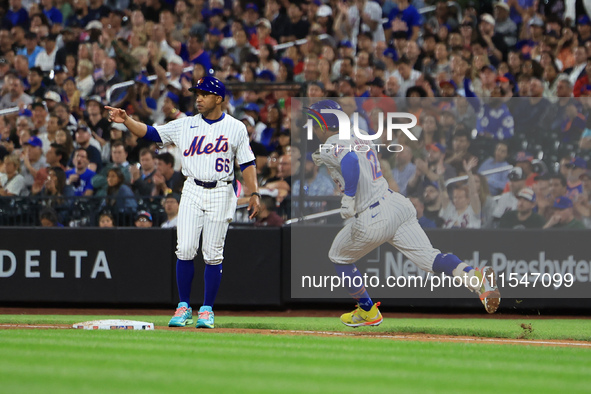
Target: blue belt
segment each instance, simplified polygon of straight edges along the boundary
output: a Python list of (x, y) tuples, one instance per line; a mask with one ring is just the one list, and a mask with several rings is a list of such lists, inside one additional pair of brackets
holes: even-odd
[(227, 184), (233, 183), (230, 181), (216, 181), (206, 182), (195, 179), (194, 180), (195, 184), (198, 186), (200, 186), (207, 189), (212, 189), (216, 187), (218, 183), (219, 182)]
[[(375, 208), (380, 205), (379, 199), (378, 201), (377, 201), (369, 206), (369, 209), (371, 209)], [(387, 190), (391, 193), (395, 193), (390, 189)], [(358, 216), (358, 214), (355, 214), (356, 219)], [(383, 196), (382, 199), (384, 198)]]

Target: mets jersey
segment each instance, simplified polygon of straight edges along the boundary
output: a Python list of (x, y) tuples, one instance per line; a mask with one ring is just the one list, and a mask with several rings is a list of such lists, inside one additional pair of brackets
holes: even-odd
[(192, 177), (198, 180), (207, 182), (216, 181), (232, 181), (234, 177), (234, 157), (240, 165), (256, 160), (250, 147), (248, 134), (244, 124), (231, 116), (223, 113), (220, 119), (212, 122), (204, 120), (201, 114), (172, 121), (164, 125), (155, 127), (162, 140), (162, 147), (174, 143), (179, 149), (181, 154), (182, 172), (185, 176)]
[[(330, 175), (342, 192), (344, 191), (345, 185), (340, 163), (349, 152), (353, 152), (357, 155), (359, 164), (360, 171), (355, 200), (356, 212), (362, 212), (388, 192), (388, 184), (382, 174), (377, 154), (374, 147), (372, 146), (373, 142), (368, 140), (363, 140), (352, 134), (348, 140), (340, 140), (338, 133), (328, 138), (322, 146), (320, 153), (321, 161), (327, 165)], [(354, 151), (356, 145), (358, 152)]]

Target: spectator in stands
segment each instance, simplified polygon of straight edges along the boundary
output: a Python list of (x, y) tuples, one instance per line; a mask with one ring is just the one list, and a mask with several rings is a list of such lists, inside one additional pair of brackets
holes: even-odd
[(463, 130), (457, 130), (454, 134), (452, 142), (452, 150), (451, 154), (446, 155), (446, 160), (445, 158), (444, 163), (448, 164), (453, 167), (456, 171), (456, 173), (462, 172), (463, 168), (463, 161), (469, 161), (473, 156), (468, 150), (470, 146), (470, 138), (468, 132)]
[(66, 174), (61, 167), (49, 167), (47, 173), (47, 177), (39, 194), (39, 196), (43, 198), (42, 202), (43, 206), (55, 209), (58, 216), (59, 221), (63, 223), (67, 222), (72, 202), (71, 197), (74, 197), (75, 193), (73, 187), (67, 184)]
[(500, 218), (500, 228), (505, 229), (516, 229), (541, 228), (545, 225), (545, 221), (543, 217), (537, 213), (533, 212), (533, 210), (536, 205), (536, 196), (534, 192), (531, 188), (523, 188), (517, 195), (518, 202), (515, 210), (508, 211)]
[(99, 189), (96, 194), (98, 196), (106, 196), (103, 206), (110, 208), (113, 213), (116, 213), (119, 218), (124, 217), (125, 214), (134, 213), (137, 208), (137, 203), (133, 192), (130, 187), (125, 184), (125, 179), (120, 167), (112, 167), (107, 172), (107, 187), (105, 191)]
[(29, 66), (34, 66), (37, 57), (40, 52), (44, 51), (42, 47), (38, 45), (39, 39), (37, 34), (33, 32), (29, 31), (25, 33), (25, 47), (18, 51), (17, 51), (16, 55), (21, 55), (25, 57), (27, 61)]
[[(498, 142), (495, 148), (494, 155), (483, 162), (478, 171), (481, 174), (486, 171), (510, 165), (506, 160), (508, 153), (508, 146), (506, 142)], [(505, 171), (495, 172), (486, 176), (489, 187), (490, 193), (493, 196), (500, 195), (503, 191), (508, 180), (509, 170), (503, 170)]]
[(292, 174), (299, 172), (292, 169), (292, 157), (290, 153), (285, 153), (287, 154), (280, 155), (277, 162), (277, 174), (276, 179), (269, 179), (265, 184), (264, 188), (272, 191), (277, 190), (277, 200), (280, 204), (284, 201), (286, 197), (290, 195), (292, 187), (292, 181), (291, 183)]
[(417, 217), (419, 224), (423, 229), (430, 228), (437, 228), (435, 222), (429, 219), (424, 216), (424, 209), (425, 207), (423, 201), (418, 197), (413, 196), (409, 198), (413, 204), (417, 212)]
[(177, 226), (180, 197), (178, 194), (172, 193), (166, 196), (163, 202), (164, 210), (168, 219), (160, 225), (163, 228), (176, 228)]
[(72, 160), (74, 167), (66, 172), (67, 180), (67, 184), (72, 186), (74, 189), (74, 194), (77, 196), (92, 196), (94, 191), (91, 180), (96, 174), (89, 167), (90, 162), (89, 162), (87, 150), (83, 148), (77, 148), (74, 152)]
[(394, 165), (392, 169), (392, 175), (395, 181), (399, 188), (399, 193), (405, 196), (407, 195), (407, 186), (410, 180), (415, 174), (416, 170), (416, 166), (412, 162), (412, 149), (408, 146), (402, 146), (401, 151), (395, 154), (395, 158)]
[(52, 208), (46, 207), (40, 211), (39, 216), (39, 222), (42, 227), (64, 227), (58, 220), (58, 216), (56, 211)]
[(34, 63), (28, 63), (31, 65), (41, 68), (42, 71), (47, 73), (52, 70), (55, 64), (55, 60), (57, 51), (56, 42), (57, 36), (54, 34), (50, 34), (42, 38), (43, 48), (44, 48), (37, 56)]
[(83, 114), (82, 110), (83, 102), (80, 91), (77, 90), (75, 78), (69, 76), (64, 82), (63, 88), (65, 93), (64, 97), (64, 101), (68, 106), (70, 113), (77, 119), (83, 119)]
[(283, 224), (283, 219), (277, 214), (276, 209), (276, 201), (275, 197), (271, 196), (267, 191), (262, 191), (261, 202), (261, 209), (259, 213), (256, 218), (254, 225), (256, 227), (281, 227)]
[(135, 227), (142, 228), (151, 228), (153, 225), (152, 215), (148, 212), (144, 210), (137, 212), (135, 223)]
[(93, 91), (94, 87), (94, 82), (93, 73), (94, 67), (91, 61), (86, 59), (83, 59), (78, 62), (77, 76), (75, 80), (77, 89), (80, 93), (80, 96), (84, 99), (89, 97)]
[(28, 195), (28, 191), (26, 187), (24, 177), (19, 172), (21, 166), (19, 157), (14, 154), (10, 154), (4, 157), (4, 172), (0, 172), (0, 196), (24, 196)]
[[(99, 172), (103, 168), (101, 154), (99, 150), (95, 146), (91, 145), (91, 141), (92, 137), (90, 129), (84, 124), (80, 123), (76, 131), (75, 138), (77, 146), (81, 148), (84, 148), (87, 153), (87, 157), (89, 161), (89, 167), (92, 171)], [(67, 166), (72, 166), (73, 160), (73, 156)], [(94, 141), (95, 145), (99, 142)]]
[(451, 204), (443, 179), (443, 172), (440, 168), (438, 175), (440, 175), (439, 184), (439, 189), (444, 191), (441, 194), (441, 210), (438, 215), (444, 220), (443, 228), (481, 228), (481, 206), (478, 192), (473, 175), (471, 170), (477, 165), (477, 159), (473, 158), (468, 162), (464, 162), (464, 170), (468, 176), (468, 186), (458, 186), (453, 189), (453, 199)]
[(38, 137), (32, 136), (25, 142), (21, 156), (21, 164), (20, 173), (24, 178), (25, 185), (30, 192), (38, 172), (46, 167), (46, 161), (43, 155), (42, 142)]
[[(36, 131), (37, 136), (41, 138), (47, 134), (47, 111), (44, 104), (41, 102), (34, 102), (31, 106), (33, 127)], [(45, 153), (48, 147), (43, 146), (43, 152)]]
[(51, 143), (50, 147), (45, 156), (47, 166), (51, 168), (52, 167), (59, 167), (65, 170), (65, 164), (67, 163), (68, 157), (62, 145), (55, 143)]
[(158, 155), (157, 170), (153, 176), (153, 180), (155, 187), (153, 193), (163, 196), (172, 193), (170, 192), (180, 194), (182, 190), (185, 177), (179, 172), (174, 170), (175, 160), (172, 154), (167, 152)]
[[(319, 167), (314, 164), (311, 153), (309, 153), (306, 158), (304, 169), (304, 181), (303, 190), (306, 196), (331, 196), (335, 194), (335, 186), (332, 180), (326, 175), (319, 173)], [(298, 196), (300, 191), (300, 178), (293, 181), (292, 190), (292, 195)]]
[(74, 149), (72, 137), (71, 133), (69, 131), (62, 129), (58, 129), (55, 134), (55, 142), (63, 147), (66, 154), (68, 158), (66, 161), (66, 165), (68, 166), (69, 159), (72, 154)]
[(11, 108), (28, 105), (32, 103), (32, 98), (24, 92), (24, 88), (23, 83), (18, 77), (13, 74), (8, 74), (5, 78), (5, 88), (4, 90), (8, 93), (5, 93), (0, 101), (0, 109), (4, 109)]
[(139, 155), (139, 160), (140, 168), (133, 165), (129, 166), (131, 177), (132, 190), (139, 196), (151, 196), (155, 186), (153, 178), (157, 170), (156, 165), (156, 154), (148, 148), (141, 148)]
[(116, 63), (114, 59), (107, 56), (102, 62), (102, 77), (95, 81), (94, 89), (92, 95), (98, 95), (103, 101), (106, 97), (107, 90), (115, 84), (121, 82), (121, 81), (117, 73)]
[(446, 148), (439, 143), (435, 143), (426, 146), (427, 156), (427, 160), (420, 158), (416, 158), (415, 161), (416, 170), (412, 178), (408, 181), (407, 188), (407, 194), (410, 195), (416, 194), (417, 195), (422, 196), (426, 186), (432, 182), (436, 182), (439, 177), (437, 174), (437, 167), (443, 166), (445, 170), (442, 178), (447, 179), (457, 176), (456, 171), (452, 166), (443, 162), (445, 155)]
[(27, 79), (30, 86), (27, 92), (33, 99), (39, 99), (43, 100), (47, 91), (47, 89), (43, 81), (43, 71), (38, 67), (33, 67), (29, 70), (29, 74)]
[(566, 195), (572, 202), (577, 201), (579, 195), (583, 193), (583, 184), (580, 177), (587, 172), (587, 161), (579, 157), (574, 157), (566, 167), (568, 168), (567, 185), (567, 191)]
[(128, 155), (123, 142), (119, 141), (114, 141), (111, 146), (111, 163), (106, 164), (99, 173), (96, 174), (92, 179), (92, 184), (96, 195), (105, 195), (108, 189), (111, 185), (108, 180), (110, 170), (114, 168), (119, 168), (126, 185), (130, 185), (131, 181), (131, 176), (129, 168), (130, 164), (127, 160)]
[(525, 186), (525, 182), (527, 178), (522, 168), (518, 167), (514, 167), (510, 172), (508, 176), (510, 186), (510, 190), (502, 194), (493, 213), (493, 220), (499, 220), (505, 212), (517, 209), (517, 195)]
[(115, 221), (113, 215), (108, 211), (104, 211), (100, 214), (99, 219), (99, 227), (102, 228), (114, 228), (115, 226)]
[(564, 229), (585, 229), (583, 223), (574, 218), (574, 210), (572, 201), (567, 197), (562, 196), (555, 199), (553, 206), (553, 214), (543, 227), (545, 229), (549, 228)]
[(399, 86), (398, 93), (398, 97), (406, 97), (407, 90), (412, 87), (414, 87), (417, 81), (422, 74), (419, 71), (412, 69), (409, 59), (405, 56), (402, 56), (398, 62), (398, 70), (392, 75), (398, 80)]

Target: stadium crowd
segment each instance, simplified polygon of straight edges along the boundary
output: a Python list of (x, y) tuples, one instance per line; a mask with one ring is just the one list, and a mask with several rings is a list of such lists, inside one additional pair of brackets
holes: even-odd
[[(291, 201), (302, 196), (329, 196), (338, 194), (325, 169), (315, 167), (309, 157), (314, 144), (306, 144), (297, 114), (292, 111), (293, 97), (319, 98), (336, 96), (347, 115), (359, 114), (359, 126), (372, 133), (380, 129), (378, 114), (405, 111), (416, 116), (419, 124), (411, 130), (417, 141), (400, 132), (393, 142), (405, 148), (399, 153), (380, 152), (382, 172), (392, 188), (411, 198), (423, 227), (456, 228), (591, 228), (591, 173), (588, 169), (591, 141), (591, 8), (587, 1), (550, 0), (466, 1), (381, 0), (243, 1), (220, 0), (0, 0), (0, 159), (0, 216), (9, 214), (17, 201), (40, 201), (38, 223), (45, 225), (161, 225), (173, 227), (183, 180), (177, 148), (162, 148), (132, 136), (124, 126), (108, 122), (103, 105), (119, 106), (141, 121), (156, 125), (194, 114), (194, 96), (186, 90), (204, 76), (213, 75), (229, 86), (223, 109), (244, 122), (250, 136), (263, 196), (263, 210), (255, 225), (279, 225), (290, 216)], [(79, 221), (83, 198), (93, 201), (86, 209), (102, 213), (89, 221)], [(479, 172), (469, 184), (461, 176), (474, 166)], [(305, 205), (313, 211), (325, 206), (319, 202)]]

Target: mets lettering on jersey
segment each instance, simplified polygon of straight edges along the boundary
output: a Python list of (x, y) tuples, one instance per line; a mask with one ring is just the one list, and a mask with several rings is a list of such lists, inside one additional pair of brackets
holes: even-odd
[(192, 156), (195, 154), (199, 155), (203, 154), (207, 154), (224, 152), (228, 152), (228, 139), (221, 135), (216, 140), (216, 144), (209, 143), (203, 146), (205, 138), (205, 136), (195, 136), (191, 145), (188, 149), (183, 152), (183, 156)]

